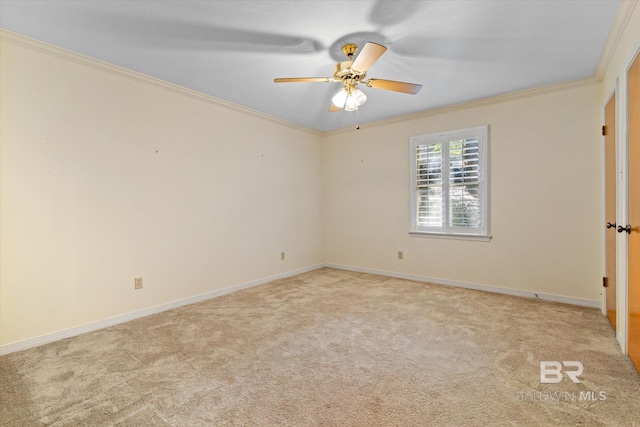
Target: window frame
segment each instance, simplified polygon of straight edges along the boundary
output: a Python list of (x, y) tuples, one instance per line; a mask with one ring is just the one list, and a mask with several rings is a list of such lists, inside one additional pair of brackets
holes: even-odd
[[(490, 167), (489, 144), (489, 125), (473, 127), (414, 136), (410, 138), (410, 229), (409, 234), (413, 236), (471, 240), (490, 241), (491, 237), (490, 230)], [(451, 178), (449, 172), (450, 163), (449, 148), (450, 141), (478, 138), (479, 181), (478, 181), (480, 212), (480, 223), (479, 227), (468, 228), (464, 227), (451, 227), (448, 220), (450, 201), (450, 195), (449, 191)], [(439, 143), (443, 144), (441, 173), (442, 179), (443, 208), (441, 225), (435, 226), (418, 226), (417, 209), (418, 194), (417, 177), (418, 170), (417, 161), (417, 147), (423, 145), (433, 145)]]

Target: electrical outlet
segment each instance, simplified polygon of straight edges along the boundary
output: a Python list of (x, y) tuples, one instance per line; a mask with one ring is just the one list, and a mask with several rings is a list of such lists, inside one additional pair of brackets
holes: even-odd
[(281, 252), (281, 260), (285, 260), (285, 252)]
[(138, 277), (134, 278), (134, 288), (135, 290), (142, 289), (143, 287), (143, 278), (141, 277)]
[(403, 259), (403, 251), (398, 251), (398, 259), (401, 260)]

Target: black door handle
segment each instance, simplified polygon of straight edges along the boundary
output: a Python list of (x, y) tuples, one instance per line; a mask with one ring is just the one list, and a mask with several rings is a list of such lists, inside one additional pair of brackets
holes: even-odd
[(618, 226), (617, 230), (620, 234), (621, 233), (626, 231), (627, 234), (630, 234), (631, 232), (631, 228), (630, 224), (627, 224), (626, 227), (620, 226)]
[(613, 224), (609, 222), (607, 222), (606, 227), (607, 229), (614, 228), (616, 227), (616, 223), (614, 222)]

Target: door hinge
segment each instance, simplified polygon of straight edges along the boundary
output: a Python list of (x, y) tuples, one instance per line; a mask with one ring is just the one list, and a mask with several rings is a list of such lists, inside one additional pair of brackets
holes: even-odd
[(602, 126), (602, 135), (605, 136), (607, 135), (606, 130), (606, 126)]
[(603, 287), (607, 288), (608, 286), (608, 279), (607, 277), (603, 277)]

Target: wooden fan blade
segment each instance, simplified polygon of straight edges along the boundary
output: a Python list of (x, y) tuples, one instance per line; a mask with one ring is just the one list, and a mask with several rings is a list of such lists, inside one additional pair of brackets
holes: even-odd
[(423, 85), (382, 79), (370, 79), (365, 82), (366, 86), (379, 89), (388, 90), (406, 93), (411, 94), (417, 94), (421, 89)]
[(353, 70), (364, 73), (387, 49), (385, 46), (375, 43), (371, 42), (367, 42), (361, 51), (356, 58), (354, 62), (351, 67)]
[(342, 108), (335, 105), (336, 104), (331, 103), (331, 105), (328, 111), (330, 112), (334, 112), (341, 111), (342, 109)]
[(274, 79), (275, 84), (276, 83), (297, 82), (332, 82), (336, 81), (332, 78), (326, 77), (304, 77), (302, 78), (278, 78)]

